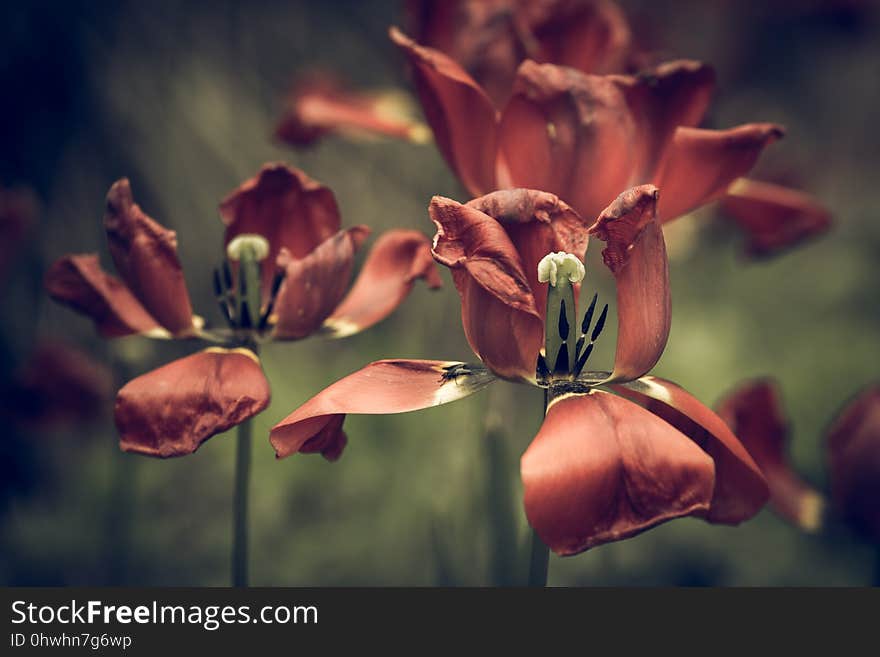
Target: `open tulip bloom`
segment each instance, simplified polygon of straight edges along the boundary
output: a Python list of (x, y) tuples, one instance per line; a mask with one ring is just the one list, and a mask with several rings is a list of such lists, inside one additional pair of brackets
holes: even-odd
[[(665, 245), (657, 214), (658, 190), (649, 184), (624, 191), (589, 228), (572, 208), (551, 193), (524, 189), (498, 191), (462, 204), (439, 196), (432, 199), (429, 211), (436, 228), (433, 258), (450, 269), (461, 300), (462, 322), (466, 336), (481, 364), (435, 360), (386, 360), (375, 362), (328, 387), (276, 425), (269, 436), (279, 458), (299, 452), (319, 452), (336, 459), (347, 441), (342, 425), (347, 413), (377, 414), (413, 411), (461, 399), (500, 378), (542, 388), (546, 415), (541, 429), (521, 458), (525, 513), (539, 539), (559, 555), (572, 555), (599, 544), (627, 538), (667, 520), (693, 514), (714, 523), (738, 523), (754, 515), (768, 499), (767, 486), (760, 470), (722, 419), (675, 383), (646, 375), (661, 356), (670, 329), (670, 296)], [(606, 243), (602, 258), (617, 282), (618, 343), (612, 372), (586, 370), (588, 358), (605, 322), (607, 307), (597, 314), (595, 297), (578, 323), (575, 302), (584, 273), (583, 261), (590, 234)], [(534, 541), (531, 583), (541, 583), (546, 575), (546, 548)]]
[[(133, 379), (119, 391), (114, 409), (122, 450), (161, 458), (190, 454), (212, 436), (240, 424), (239, 463), (246, 477), (250, 440), (250, 419), (268, 406), (271, 392), (258, 357), (259, 345), (272, 340), (299, 340), (314, 334), (344, 338), (386, 318), (407, 296), (417, 278), (424, 278), (432, 288), (441, 285), (426, 236), (415, 230), (389, 230), (377, 240), (352, 288), (348, 290), (356, 252), (370, 232), (365, 225), (342, 230), (333, 192), (295, 168), (271, 163), (231, 193), (219, 206), (225, 229), (226, 260), (214, 272), (215, 294), (228, 327), (210, 328), (193, 312), (177, 252), (176, 234), (146, 215), (134, 201), (128, 180), (118, 180), (109, 191), (104, 219), (111, 256), (121, 279), (102, 270), (96, 254), (67, 255), (49, 269), (46, 282), (51, 297), (92, 318), (100, 334), (109, 338), (138, 334), (156, 338), (198, 339), (211, 343), (210, 347)], [(241, 493), (247, 481), (236, 480)]]

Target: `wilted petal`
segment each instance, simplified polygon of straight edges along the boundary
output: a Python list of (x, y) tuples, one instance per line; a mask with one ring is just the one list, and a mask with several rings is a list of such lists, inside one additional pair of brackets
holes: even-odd
[(177, 360), (130, 381), (118, 393), (115, 410), (116, 425), (120, 433), (120, 447), (124, 451), (165, 458), (194, 453), (204, 441), (256, 415), (269, 405), (270, 389), (256, 355), (247, 349), (232, 349), (210, 348), (196, 354)]
[(729, 188), (721, 203), (722, 209), (734, 219), (747, 236), (746, 254), (752, 257), (763, 257), (770, 256), (827, 231), (831, 225), (831, 213), (812, 196), (793, 189), (769, 183), (741, 178)]
[(652, 69), (636, 75), (614, 76), (614, 80), (622, 89), (637, 126), (637, 148), (641, 153), (635, 166), (636, 182), (647, 182), (653, 179), (653, 174), (676, 130), (680, 126), (692, 127), (698, 125), (706, 113), (714, 86), (715, 76), (712, 68), (700, 62), (688, 60), (681, 60), (663, 63)]
[(288, 258), (286, 250), (279, 259), (286, 272), (285, 279), (279, 291), (275, 307), (275, 326), (273, 336), (278, 339), (301, 339), (315, 332), (336, 308), (349, 286), (355, 253), (369, 234), (367, 226), (358, 226), (338, 233), (326, 240), (303, 259)]
[(14, 260), (20, 251), (20, 245), (26, 235), (35, 223), (38, 210), (38, 202), (33, 193), (27, 189), (5, 189), (0, 186), (0, 276), (5, 276), (10, 263)]
[(186, 335), (193, 332), (193, 313), (180, 262), (177, 255), (177, 242), (176, 233), (163, 227), (143, 212), (133, 199), (128, 179), (119, 179), (111, 188), (107, 196), (104, 224), (107, 233), (110, 252), (117, 270), (129, 289), (156, 321), (173, 335)]
[(543, 311), (539, 310), (520, 256), (503, 226), (490, 216), (476, 209), (442, 197), (433, 197), (428, 211), (437, 228), (433, 251), (436, 260), (450, 268), (461, 299), (463, 324), (466, 336), (473, 350), (494, 373), (512, 379), (533, 379), (535, 372), (535, 363), (543, 342)]
[(392, 90), (382, 91), (359, 92), (348, 89), (329, 75), (312, 75), (298, 83), (291, 91), (286, 101), (283, 115), (276, 129), (276, 136), (281, 140), (296, 146), (310, 145), (326, 134), (338, 132), (355, 137), (385, 136), (420, 142), (430, 139), (430, 133), (427, 127), (418, 121), (410, 107), (410, 98), (401, 92)]
[[(517, 251), (534, 297), (537, 310), (543, 319), (546, 309), (547, 285), (539, 283), (537, 276), (538, 264), (548, 253), (562, 251), (576, 255), (582, 262), (585, 257), (589, 239), (586, 222), (571, 208), (554, 194), (528, 189), (514, 189), (497, 191), (470, 201), (465, 205), (479, 210), (500, 222)], [(575, 300), (581, 285), (577, 284), (575, 288)]]
[(478, 391), (493, 381), (495, 377), (483, 367), (456, 362), (420, 360), (385, 360), (375, 362), (329, 386), (273, 427), (269, 439), (279, 459), (295, 453), (320, 451), (334, 461), (344, 447), (345, 437), (341, 429), (345, 414), (390, 414), (418, 410), (454, 401)]
[(749, 124), (725, 130), (709, 130), (685, 127), (679, 127), (668, 147), (653, 181), (663, 192), (663, 200), (660, 206), (661, 218), (663, 222), (672, 220), (722, 196), (736, 179), (748, 173), (765, 147), (783, 136), (784, 132), (780, 126), (771, 124)]
[(858, 531), (874, 541), (880, 541), (880, 439), (880, 385), (874, 384), (862, 392), (844, 408), (834, 421), (827, 434), (828, 463), (832, 498), (842, 517)]
[(112, 397), (113, 385), (113, 374), (107, 367), (93, 359), (87, 354), (61, 342), (43, 341), (38, 344), (34, 352), (5, 388), (0, 403), (0, 413), (15, 420), (39, 426), (52, 426), (76, 422), (92, 422), (99, 418)]
[(66, 255), (55, 262), (47, 273), (45, 283), (49, 295), (54, 299), (90, 317), (94, 322), (99, 333), (106, 337), (118, 337), (141, 333), (147, 333), (158, 336), (168, 334), (149, 314), (121, 281), (103, 270), (95, 254)]
[(565, 396), (552, 403), (539, 432), (521, 459), (525, 509), (530, 524), (549, 547), (559, 555), (572, 555), (599, 544), (627, 538), (669, 519), (687, 515), (702, 515), (709, 511), (715, 477), (712, 459), (679, 431), (631, 402), (602, 391), (594, 391), (590, 394)]
[(633, 174), (636, 128), (622, 92), (611, 78), (587, 75), (568, 68), (526, 61), (519, 69), (513, 95), (503, 112), (499, 134), (500, 154), (510, 178), (508, 186), (538, 189), (556, 194), (584, 217), (595, 217), (627, 184)]
[(757, 380), (740, 386), (718, 403), (718, 414), (733, 431), (763, 472), (770, 491), (770, 506), (782, 517), (807, 531), (817, 531), (821, 525), (824, 502), (819, 492), (805, 483), (792, 468), (786, 453), (789, 429), (781, 407), (781, 402), (776, 386), (768, 380)]
[(256, 176), (246, 181), (224, 199), (219, 209), (222, 220), (226, 224), (225, 245), (239, 234), (252, 233), (261, 235), (269, 241), (269, 253), (262, 263), (262, 288), (263, 300), (268, 297), (278, 254), (283, 247), (295, 258), (304, 258), (320, 244), (340, 230), (340, 215), (334, 195), (330, 189), (312, 179), (300, 170), (281, 163), (271, 163), (263, 166)]
[(346, 297), (325, 322), (324, 327), (332, 337), (344, 337), (358, 332), (375, 324), (390, 315), (411, 291), (417, 279), (423, 278), (431, 289), (439, 288), (442, 283), (431, 253), (431, 244), (427, 237), (418, 231), (408, 230), (392, 230), (383, 234), (373, 246), (353, 286)]
[(625, 15), (615, 3), (603, 0), (532, 0), (521, 4), (522, 20), (530, 29), (531, 34), (538, 46), (529, 56), (534, 60), (572, 67), (586, 73), (610, 73), (624, 69), (631, 45), (631, 33)]
[(622, 386), (614, 386), (617, 391), (642, 405), (654, 414), (668, 422), (699, 445), (715, 462), (715, 489), (707, 519), (711, 522), (733, 524), (741, 522), (755, 515), (768, 500), (769, 492), (764, 476), (747, 451), (721, 418), (682, 388), (671, 382), (651, 375)]
[(671, 320), (671, 302), (667, 259), (664, 238), (656, 216), (658, 191), (653, 185), (644, 185), (624, 192), (597, 219), (589, 231), (608, 244), (602, 253), (604, 261), (616, 279), (618, 332), (614, 369), (610, 379), (617, 381), (636, 379), (649, 371), (659, 359), (667, 342)]
[(415, 83), (426, 118), (434, 133), (435, 140), (446, 161), (472, 195), (478, 196), (495, 188), (496, 130), (496, 112), (486, 94), (468, 74), (453, 60), (441, 52), (420, 46), (397, 29), (391, 28), (390, 37), (403, 51), (412, 65)]

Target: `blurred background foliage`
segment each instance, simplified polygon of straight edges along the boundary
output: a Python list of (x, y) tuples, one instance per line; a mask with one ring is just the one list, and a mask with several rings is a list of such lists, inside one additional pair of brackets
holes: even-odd
[[(33, 0), (0, 8), (0, 185), (31, 187), (41, 203), (40, 218), (3, 282), (3, 377), (25, 363), (40, 338), (62, 338), (112, 366), (118, 384), (199, 346), (97, 338), (89, 321), (48, 301), (41, 289), (42, 272), (63, 253), (97, 251), (110, 269), (101, 220), (105, 192), (116, 178), (130, 177), (136, 199), (149, 214), (178, 232), (179, 250), (196, 311), (219, 323), (210, 281), (211, 269), (223, 256), (218, 201), (267, 161), (285, 160), (333, 188), (346, 226), (365, 222), (377, 232), (400, 225), (434, 233), (425, 209), (434, 193), (467, 200), (434, 148), (387, 141), (353, 142), (333, 137), (304, 152), (278, 146), (270, 137), (285, 91), (297, 74), (318, 66), (338, 71), (359, 87), (408, 87), (402, 62), (386, 37), (386, 27), (403, 19), (396, 2), (118, 2)], [(794, 429), (791, 446), (794, 462), (810, 481), (825, 486), (823, 430), (838, 406), (876, 376), (880, 358), (877, 200), (880, 96), (880, 29), (877, 7), (865, 2), (633, 2), (621, 3), (647, 43), (672, 57), (699, 58), (716, 66), (719, 82), (709, 121), (719, 127), (760, 120), (784, 123), (789, 135), (765, 154), (757, 172), (808, 189), (835, 211), (833, 232), (771, 261), (749, 262), (740, 257), (741, 239), (734, 226), (711, 209), (669, 227), (674, 309), (671, 340), (655, 373), (682, 384), (709, 404), (744, 377), (771, 375), (780, 382)], [(252, 489), (252, 583), (259, 585), (377, 585), (486, 584), (488, 580), (486, 417), (500, 418), (519, 527), (524, 533), (517, 460), (540, 423), (540, 393), (504, 383), (453, 405), (404, 415), (348, 418), (349, 447), (337, 464), (306, 455), (275, 462), (267, 429), (322, 387), (366, 363), (382, 357), (473, 358), (460, 328), (458, 298), (444, 269), (445, 289), (431, 293), (421, 284), (397, 313), (371, 331), (340, 342), (313, 340), (267, 346), (263, 354), (274, 402), (256, 421)], [(104, 412), (83, 426), (45, 429), (8, 422), (3, 433), (0, 520), (0, 581), (6, 584), (226, 585), (228, 578), (234, 439), (218, 435), (190, 457), (161, 461), (119, 453), (109, 400)], [(550, 558), (550, 585), (856, 585), (870, 582), (874, 552), (842, 530), (807, 537), (766, 511), (739, 528), (717, 527), (692, 519), (673, 521), (625, 542), (605, 545), (573, 558)], [(595, 245), (589, 255), (587, 289), (614, 299)], [(615, 337), (610, 329), (593, 358), (596, 367), (611, 361)]]

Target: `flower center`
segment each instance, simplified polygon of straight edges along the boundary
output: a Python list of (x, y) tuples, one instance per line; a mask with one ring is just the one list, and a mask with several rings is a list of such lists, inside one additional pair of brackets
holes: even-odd
[[(226, 257), (221, 268), (214, 269), (214, 284), (215, 292), (221, 312), (231, 328), (238, 333), (244, 333), (241, 340), (248, 340), (255, 333), (262, 333), (268, 326), (278, 292), (284, 279), (284, 271), (280, 270), (275, 273), (268, 299), (263, 304), (261, 288), (261, 261), (265, 260), (269, 253), (269, 241), (259, 234), (241, 234), (232, 239), (226, 247)], [(238, 263), (237, 275), (234, 279), (231, 262)]]
[(568, 317), (576, 318), (574, 285), (580, 283), (585, 277), (585, 266), (575, 255), (563, 252), (549, 253), (538, 263), (538, 280), (549, 284), (547, 299), (544, 353), (537, 356), (536, 377), (539, 383), (548, 385), (553, 381), (578, 379), (606, 322), (608, 307), (606, 303), (594, 326), (591, 328), (598, 297), (594, 296), (581, 322), (581, 332), (576, 340)]

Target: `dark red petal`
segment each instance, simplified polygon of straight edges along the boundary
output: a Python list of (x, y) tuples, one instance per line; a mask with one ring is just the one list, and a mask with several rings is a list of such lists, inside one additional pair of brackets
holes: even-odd
[(109, 405), (113, 391), (113, 376), (109, 368), (91, 358), (88, 354), (61, 342), (53, 341), (41, 341), (22, 369), (15, 373), (10, 385), (4, 387), (0, 408), (0, 416), (8, 416), (15, 420), (42, 427), (62, 425), (77, 422), (94, 422)]
[(343, 337), (356, 333), (377, 323), (392, 313), (403, 301), (411, 291), (417, 279), (424, 279), (430, 288), (435, 289), (441, 287), (442, 283), (431, 253), (431, 242), (424, 234), (413, 230), (392, 230), (383, 234), (373, 246), (351, 290), (323, 325), (333, 337)]
[(19, 254), (21, 242), (36, 222), (38, 210), (38, 201), (32, 192), (28, 189), (5, 189), (0, 186), (0, 276), (5, 276), (8, 268)]
[(392, 41), (402, 49), (413, 68), (414, 80), (426, 118), (433, 131), (437, 145), (449, 165), (472, 195), (478, 196), (495, 188), (496, 132), (497, 113), (482, 88), (453, 60), (441, 52), (420, 46), (393, 26), (389, 33)]
[(554, 193), (574, 208), (581, 216), (594, 217), (626, 187), (634, 171), (636, 128), (622, 92), (611, 78), (586, 75), (569, 68), (526, 61), (519, 69), (513, 95), (503, 112), (499, 134), (501, 155), (508, 179), (500, 181), (504, 187), (525, 187)]
[(278, 339), (299, 339), (309, 336), (320, 328), (325, 319), (329, 317), (345, 294), (351, 279), (354, 255), (369, 233), (369, 229), (363, 225), (339, 232), (327, 239), (308, 255), (300, 259), (290, 258), (284, 250), (278, 264), (286, 270), (285, 280), (279, 291), (275, 307), (275, 326), (273, 336)]
[(770, 507), (785, 519), (807, 531), (816, 531), (820, 528), (824, 503), (821, 495), (815, 489), (804, 482), (793, 469), (786, 453), (789, 430), (788, 423), (782, 411), (780, 398), (775, 384), (768, 380), (756, 380), (741, 385), (722, 399), (717, 406), (719, 415), (727, 424), (745, 447), (764, 474), (770, 491)]
[(721, 197), (736, 179), (748, 173), (765, 147), (782, 137), (784, 132), (780, 126), (771, 124), (748, 124), (725, 130), (711, 130), (683, 127), (677, 129), (653, 180), (663, 193), (663, 200), (660, 206), (660, 213), (663, 222), (669, 221)]
[(121, 281), (103, 270), (95, 254), (66, 255), (55, 262), (47, 272), (45, 283), (49, 295), (54, 299), (90, 317), (94, 322), (99, 333), (106, 337), (118, 337), (141, 333), (168, 334), (149, 314)]
[(677, 430), (631, 402), (601, 391), (594, 391), (588, 395), (565, 396), (552, 403), (539, 432), (521, 459), (525, 509), (529, 522), (544, 542), (559, 555), (572, 555), (599, 544), (627, 538), (667, 520), (688, 515), (702, 515), (709, 510), (715, 476), (712, 459)]
[(194, 332), (192, 307), (177, 252), (177, 242), (176, 233), (163, 227), (143, 212), (133, 199), (128, 179), (119, 179), (110, 189), (107, 196), (104, 223), (107, 234), (110, 252), (117, 270), (129, 289), (156, 321), (173, 335), (186, 335)]
[(636, 75), (614, 76), (615, 80), (622, 90), (635, 119), (638, 130), (639, 163), (636, 167), (638, 182), (646, 182), (651, 180), (665, 150), (679, 126), (693, 127), (698, 125), (706, 113), (714, 86), (715, 76), (712, 68), (700, 62), (688, 60), (680, 60), (663, 63), (652, 69)]
[(721, 203), (722, 209), (734, 219), (747, 236), (746, 254), (752, 257), (764, 257), (773, 255), (827, 231), (831, 225), (831, 213), (812, 196), (793, 189), (769, 183), (741, 178), (729, 188)]
[(858, 531), (874, 541), (880, 541), (880, 439), (880, 384), (873, 384), (862, 392), (841, 411), (827, 432), (828, 464), (832, 498), (842, 517)]
[(428, 211), (437, 228), (433, 252), (435, 259), (450, 268), (462, 302), (462, 320), (466, 336), (474, 351), (492, 371), (502, 377), (514, 379), (534, 379), (536, 360), (543, 342), (543, 312), (538, 309), (529, 281), (531, 277), (524, 272), (522, 261), (504, 227), (490, 216), (476, 209), (442, 197), (433, 197)]
[(610, 73), (624, 69), (631, 45), (631, 33), (625, 15), (615, 3), (603, 0), (581, 0), (573, 2), (569, 0), (531, 0), (521, 4), (522, 21), (528, 26), (538, 46), (530, 57), (537, 60), (572, 67), (586, 73)]
[(671, 320), (671, 302), (665, 241), (656, 216), (658, 191), (653, 185), (644, 185), (624, 192), (597, 219), (589, 231), (608, 244), (603, 251), (603, 260), (616, 278), (618, 331), (614, 370), (610, 378), (616, 381), (636, 379), (650, 370), (659, 359), (667, 342)]
[(120, 433), (120, 447), (124, 451), (165, 458), (194, 453), (203, 442), (258, 414), (269, 405), (270, 389), (256, 356), (250, 350), (210, 348), (193, 355), (177, 360), (130, 381), (118, 393), (115, 410), (116, 425)]
[(767, 502), (769, 495), (767, 484), (761, 471), (747, 451), (720, 417), (681, 387), (669, 381), (651, 375), (622, 386), (614, 386), (615, 390), (640, 404), (675, 427), (695, 442), (714, 459), (716, 472), (715, 489), (707, 520), (718, 523), (735, 524), (754, 516)]
[(458, 362), (419, 360), (385, 360), (374, 362), (329, 386), (281, 421), (271, 430), (270, 441), (280, 459), (298, 452), (320, 451), (334, 460), (344, 447), (345, 439), (341, 429), (344, 416), (349, 413), (368, 414), (390, 414), (418, 410), (454, 401), (480, 390), (495, 379), (491, 374), (480, 366), (469, 366)]
[(275, 271), (277, 255), (285, 247), (294, 258), (304, 258), (320, 244), (340, 230), (340, 215), (334, 195), (330, 189), (310, 178), (300, 170), (281, 163), (271, 163), (263, 166), (256, 176), (246, 181), (224, 199), (219, 209), (222, 220), (226, 224), (225, 245), (238, 235), (247, 233), (260, 234), (270, 242), (269, 256), (262, 261), (262, 289), (263, 299), (267, 298)]
[[(589, 240), (588, 225), (575, 211), (555, 195), (540, 191), (525, 189), (514, 189), (497, 191), (470, 201), (465, 205), (479, 210), (500, 222), (506, 231), (518, 253), (535, 300), (536, 308), (543, 319), (546, 309), (547, 285), (539, 283), (537, 276), (538, 262), (549, 253), (562, 251), (576, 255), (580, 260), (584, 260)], [(577, 300), (579, 287), (578, 283), (575, 294)]]
[(427, 127), (417, 121), (409, 111), (404, 95), (400, 92), (360, 92), (348, 89), (330, 75), (313, 74), (302, 80), (292, 89), (285, 103), (284, 112), (276, 128), (276, 136), (283, 141), (296, 146), (309, 145), (328, 133), (342, 133), (354, 136), (386, 136), (400, 139), (420, 141), (431, 137)]

